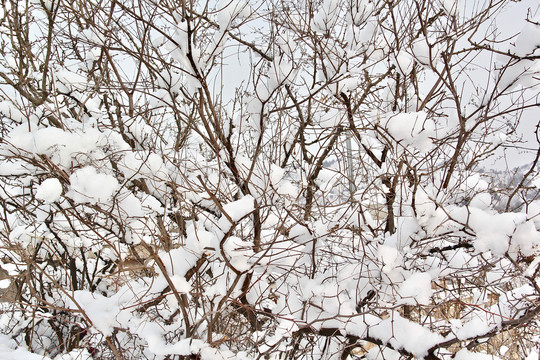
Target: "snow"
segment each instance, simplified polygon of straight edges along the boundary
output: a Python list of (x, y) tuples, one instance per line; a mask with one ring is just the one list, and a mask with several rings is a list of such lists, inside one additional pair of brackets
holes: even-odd
[[(222, 206), (225, 212), (229, 217), (235, 223), (254, 211), (254, 199), (252, 195), (247, 195), (236, 201), (231, 202)], [(232, 225), (227, 217), (223, 216), (219, 221), (220, 227), (224, 232), (228, 231)]]
[(432, 148), (433, 144), (429, 137), (435, 137), (435, 125), (433, 120), (427, 118), (427, 114), (424, 112), (418, 112), (414, 113), (401, 113), (389, 116), (385, 124), (388, 132), (394, 139), (400, 142), (402, 146), (411, 146), (423, 153), (427, 152)]
[(529, 20), (521, 30), (520, 33), (515, 42), (515, 54), (522, 57), (533, 55), (540, 50), (540, 17), (534, 17)]
[(474, 352), (472, 352), (466, 349), (461, 349), (455, 354), (454, 359), (455, 360), (500, 360), (500, 358), (496, 356), (490, 354), (486, 354)]
[(164, 329), (155, 323), (149, 322), (144, 322), (138, 327), (137, 334), (146, 340), (150, 351), (154, 354), (159, 356), (172, 355), (186, 355), (195, 354), (205, 347), (205, 343), (201, 340), (195, 339), (180, 339), (179, 341), (172, 343), (166, 343), (162, 335), (164, 330)]
[(18, 347), (11, 338), (5, 335), (0, 335), (0, 360), (15, 360), (13, 359), (21, 360), (53, 360), (46, 356), (35, 354), (23, 348), (25, 347)]
[(278, 186), (278, 185), (283, 178), (285, 174), (285, 170), (275, 164), (271, 164), (270, 175), (270, 181), (273, 186)]
[(534, 276), (538, 267), (540, 263), (540, 256), (536, 256), (533, 261), (532, 261), (524, 272), (524, 276)]
[(396, 349), (403, 349), (411, 353), (420, 358), (426, 356), (430, 348), (439, 343), (444, 341), (444, 337), (416, 323), (402, 317), (396, 312), (391, 312), (390, 317), (384, 320), (380, 320), (374, 317), (366, 317), (366, 321), (368, 325), (368, 335), (378, 339), (384, 343), (388, 343)]
[[(179, 247), (168, 252), (160, 251), (159, 256), (165, 267), (169, 276), (175, 276), (184, 277), (187, 272), (194, 266), (198, 258), (197, 254), (193, 252), (193, 250), (189, 250), (183, 247)], [(185, 288), (188, 285), (178, 279), (178, 284)]]
[(346, 333), (350, 335), (357, 336), (360, 338), (365, 337), (367, 333), (368, 328), (366, 324), (363, 320), (361, 316), (357, 316), (353, 317), (346, 323), (345, 328)]
[(410, 74), (413, 69), (414, 65), (414, 60), (411, 55), (403, 51), (401, 51), (395, 56), (394, 60), (395, 62), (394, 64), (399, 72), (404, 76), (406, 76)]
[(359, 26), (366, 21), (369, 16), (373, 10), (373, 4), (368, 0), (359, 0), (351, 4), (351, 13), (350, 13), (352, 24)]
[(113, 328), (118, 325), (116, 317), (120, 311), (120, 307), (115, 298), (109, 298), (97, 293), (91, 293), (85, 290), (81, 290), (73, 292), (73, 300), (69, 299), (69, 307), (74, 310), (78, 310), (80, 307), (90, 319), (93, 327), (105, 336), (109, 336), (113, 333)]
[(379, 245), (378, 250), (378, 259), (383, 263), (382, 271), (386, 273), (390, 273), (394, 269), (402, 264), (402, 256), (398, 250), (394, 247), (389, 246), (385, 245)]
[(460, 7), (460, 0), (443, 0), (442, 3), (443, 7), (448, 15), (456, 15), (459, 13)]
[(201, 360), (223, 360), (230, 359), (237, 356), (234, 353), (228, 350), (220, 349), (209, 347), (203, 347), (200, 352)]
[(539, 17), (534, 17), (527, 22), (521, 30), (513, 46), (508, 49), (508, 52), (513, 53), (518, 56), (524, 58), (517, 61), (508, 58), (504, 56), (499, 56), (498, 60), (500, 64), (500, 70), (501, 80), (498, 86), (499, 89), (511, 89), (516, 86), (521, 85), (525, 86), (538, 84), (533, 78), (540, 70), (540, 61), (526, 58), (533, 57), (538, 54), (540, 47), (540, 32)]
[(34, 124), (31, 126), (32, 130), (28, 131), (29, 125), (25, 124), (15, 127), (9, 134), (11, 149), (14, 153), (27, 153), (45, 155), (49, 157), (53, 163), (65, 169), (70, 167), (80, 161), (84, 162), (84, 158), (94, 153), (98, 154), (98, 149), (104, 145), (116, 147), (121, 147), (126, 144), (123, 141), (119, 142), (119, 138), (114, 136), (105, 136), (108, 135), (94, 128), (84, 128), (77, 122), (66, 121), (66, 126), (73, 126), (73, 130), (69, 132), (61, 129), (50, 127), (39, 127)]
[(148, 196), (144, 196), (141, 202), (141, 206), (146, 209), (151, 210), (154, 212), (159, 213), (163, 211), (163, 208), (160, 202), (155, 198), (153, 196), (147, 195)]
[(84, 90), (89, 86), (89, 81), (85, 77), (81, 75), (64, 69), (65, 70), (60, 70), (55, 72), (56, 79), (57, 81), (57, 85), (61, 91), (67, 93), (71, 93), (76, 90)]
[(378, 347), (374, 347), (369, 350), (369, 352), (364, 356), (368, 360), (402, 360), (402, 357), (400, 353), (389, 348), (385, 348), (381, 349)]
[(475, 233), (474, 246), (477, 251), (482, 252), (491, 251), (492, 254), (499, 257), (504, 255), (509, 248), (510, 242), (510, 238), (519, 224), (523, 223), (526, 219), (526, 215), (521, 213), (495, 213), (490, 210), (484, 210), (474, 207), (456, 207), (450, 210), (451, 218), (463, 224), (467, 224)]
[(288, 196), (294, 199), (298, 196), (299, 192), (299, 190), (297, 186), (292, 182), (287, 180), (281, 180), (279, 184), (279, 186), (277, 190), (278, 194), (282, 195), (283, 196)]
[(510, 237), (513, 233), (516, 225), (524, 220), (524, 216), (520, 214), (513, 214), (509, 213), (493, 215), (478, 209), (470, 208), (471, 215), (469, 223), (476, 233), (477, 237), (474, 243), (475, 249), (482, 252), (490, 251), (497, 256), (503, 256), (508, 249)]
[(492, 199), (490, 194), (486, 192), (482, 192), (475, 195), (471, 200), (469, 206), (474, 207), (483, 210), (488, 210), (492, 203)]
[(233, 0), (235, 1), (229, 1), (225, 0), (220, 2), (217, 7), (221, 10), (217, 14), (217, 23), (219, 24), (220, 30), (224, 31), (230, 27), (235, 18), (241, 19), (249, 17), (249, 16), (252, 11), (251, 7), (248, 2)]
[(412, 43), (412, 52), (414, 56), (421, 64), (425, 65), (430, 66), (435, 64), (440, 54), (438, 53), (440, 52), (438, 44), (434, 40), (428, 39), (424, 37), (420, 37)]
[(458, 339), (463, 340), (476, 337), (485, 334), (490, 331), (496, 328), (496, 324), (490, 324), (487, 320), (480, 317), (475, 317), (475, 318), (463, 324), (455, 333)]
[(69, 353), (57, 356), (54, 360), (92, 360), (93, 358), (92, 354), (89, 353), (87, 349), (75, 349), (70, 352)]
[(38, 199), (42, 200), (48, 203), (52, 203), (56, 201), (61, 197), (62, 193), (62, 186), (60, 182), (57, 178), (50, 178), (45, 180), (37, 187), (35, 195)]
[(223, 246), (223, 249), (226, 255), (230, 257), (230, 263), (236, 270), (241, 271), (245, 271), (249, 269), (250, 265), (248, 261), (253, 252), (252, 250), (253, 244), (252, 242), (246, 241), (234, 236), (229, 236)]
[(317, 112), (313, 115), (314, 119), (313, 118), (314, 122), (323, 128), (333, 128), (339, 125), (345, 119), (345, 115), (337, 109), (329, 109), (326, 111), (321, 111)]
[(0, 161), (0, 176), (7, 176), (20, 175), (27, 174), (35, 170), (33, 166), (16, 161)]
[(252, 195), (247, 195), (238, 200), (224, 205), (224, 209), (227, 214), (231, 217), (233, 221), (238, 221), (250, 213), (254, 211), (254, 199)]
[(0, 101), (0, 114), (15, 121), (19, 123), (24, 123), (24, 121), (28, 118), (19, 109), (9, 102), (7, 101)]
[[(6, 36), (6, 58), (0, 59), (0, 71), (38, 98), (22, 98), (6, 77), (0, 101), (0, 175), (2, 265), (11, 277), (0, 281), (0, 288), (10, 288), (13, 277), (24, 277), (30, 265), (36, 272), (35, 289), (22, 288), (20, 307), (4, 303), (1, 310), (0, 357), (29, 359), (31, 350), (61, 360), (90, 359), (89, 350), (62, 350), (51, 324), (67, 335), (75, 324), (87, 330), (79, 345), (110, 355), (105, 339), (111, 334), (123, 355), (130, 358), (161, 358), (194, 355), (203, 359), (244, 359), (266, 352), (269, 358), (339, 358), (344, 340), (316, 334), (323, 328), (337, 328), (340, 333), (379, 340), (395, 349), (376, 346), (365, 357), (399, 359), (401, 349), (421, 359), (431, 347), (454, 337), (466, 339), (499, 329), (504, 319), (519, 317), (534, 305), (536, 291), (525, 276), (535, 276), (540, 262), (540, 201), (534, 199), (538, 176), (516, 194), (512, 213), (503, 210), (512, 187), (492, 180), (482, 161), (493, 149), (513, 147), (515, 137), (506, 121), (518, 121), (520, 107), (531, 108), (536, 88), (508, 95), (499, 93), (504, 86), (534, 86), (539, 60), (509, 60), (506, 51), (523, 56), (538, 56), (539, 26), (528, 23), (519, 37), (491, 44), (503, 48), (498, 59), (485, 49), (469, 50), (469, 41), (487, 33), (470, 20), (479, 7), (452, 0), (437, 0), (412, 12), (403, 1), (392, 8), (376, 1), (260, 2), (222, 0), (194, 4), (197, 21), (186, 21), (180, 8), (167, 12), (149, 0), (140, 8), (153, 23), (148, 27), (119, 7), (108, 13), (94, 6), (96, 21), (80, 31), (75, 23), (56, 24), (50, 72), (43, 80), (42, 55), (21, 75), (24, 60), (8, 55), (18, 53)], [(47, 17), (40, 2), (31, 0), (32, 7), (8, 1), (1, 11), (11, 17), (13, 5), (29, 12), (32, 49), (47, 49)], [(447, 189), (443, 185), (459, 136), (458, 103), (467, 117), (467, 135)], [(456, 346), (439, 352), (439, 356), (480, 359), (486, 356)], [(254, 332), (244, 314), (244, 299), (255, 309), (263, 329)], [(394, 193), (394, 233), (387, 232), (387, 197)], [(34, 292), (66, 312), (56, 312), (33, 299)], [(445, 69), (439, 58), (452, 45), (455, 56)], [(460, 314), (444, 314), (448, 301), (465, 306)], [(129, 33), (143, 36), (144, 52), (129, 38)], [(298, 329), (307, 329), (311, 334), (289, 341)], [(75, 13), (66, 6), (58, 8), (62, 19)], [(358, 132), (354, 137), (348, 123), (349, 109)], [(484, 45), (499, 31), (490, 25)], [(403, 305), (412, 305), (411, 317), (402, 317)], [(352, 110), (345, 106), (341, 91), (351, 98)], [(107, 46), (112, 41), (123, 41), (119, 51)], [(417, 19), (421, 17), (430, 23), (420, 30)], [(472, 25), (468, 33), (458, 30), (462, 24)], [(367, 148), (383, 163), (373, 163)], [(56, 264), (71, 257), (72, 266)], [(392, 11), (398, 27), (393, 34)], [(78, 30), (76, 41), (65, 41)], [(386, 177), (396, 182), (391, 190)], [(29, 351), (25, 340), (34, 339)], [(261, 57), (253, 47), (269, 55)]]
[(73, 199), (76, 203), (96, 203), (100, 202), (105, 203), (109, 201), (119, 188), (119, 184), (114, 176), (106, 174), (100, 173), (93, 167), (87, 166), (73, 172), (73, 173), (70, 177), (70, 186), (67, 195)]
[(314, 29), (322, 33), (329, 32), (333, 27), (339, 13), (339, 9), (340, 3), (336, 0), (324, 0), (320, 5), (312, 20)]
[(488, 189), (489, 185), (486, 181), (481, 178), (479, 174), (474, 174), (466, 178), (466, 180), (459, 186), (464, 190), (472, 190), (476, 191), (481, 192)]
[(537, 229), (540, 229), (540, 202), (539, 200), (535, 200), (528, 205), (527, 210), (527, 219), (529, 219), (533, 221)]
[(540, 249), (540, 233), (536, 230), (534, 222), (528, 221), (518, 225), (515, 230), (511, 237), (510, 244), (508, 252), (511, 257), (517, 258), (519, 254), (525, 256), (529, 256), (534, 255), (538, 253)]
[(400, 286), (398, 292), (402, 298), (400, 301), (400, 303), (411, 305), (415, 305), (420, 304), (425, 305), (429, 305), (434, 291), (431, 285), (431, 276), (427, 273), (414, 273), (403, 282)]
[(130, 217), (144, 217), (145, 213), (142, 208), (142, 204), (140, 200), (132, 193), (124, 194), (119, 196), (118, 207), (121, 211), (121, 214)]
[(191, 290), (191, 286), (186, 280), (184, 276), (176, 275), (171, 276), (171, 280), (174, 285), (174, 289), (179, 293), (189, 293)]
[(424, 188), (418, 188), (416, 195), (416, 207), (418, 224), (423, 227), (426, 232), (431, 235), (435, 235), (439, 233), (443, 233), (446, 229), (444, 225), (447, 218), (446, 214), (442, 208), (437, 207), (431, 195)]
[(268, 87), (273, 90), (277, 88), (280, 84), (285, 83), (290, 83), (294, 80), (294, 76), (297, 71), (293, 71), (293, 64), (288, 60), (286, 56), (281, 56), (281, 57), (274, 59), (272, 69), (269, 74)]

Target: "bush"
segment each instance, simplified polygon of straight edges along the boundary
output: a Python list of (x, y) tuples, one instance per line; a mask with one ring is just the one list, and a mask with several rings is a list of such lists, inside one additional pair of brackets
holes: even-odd
[[(540, 203), (538, 199), (538, 139), (524, 141), (519, 135), (534, 130), (527, 116), (538, 108), (539, 22), (536, 18), (519, 19), (520, 34), (509, 39), (498, 33), (494, 22), (522, 5), (507, 1), (373, 1), (361, 0), (214, 2), (33, 0), (4, 2), (0, 13), (1, 69), (0, 216), (2, 308), (0, 326), (2, 351), (13, 358), (88, 359), (388, 359), (538, 358)], [(523, 168), (493, 170), (492, 160), (516, 162), (502, 150), (529, 149), (534, 158)]]

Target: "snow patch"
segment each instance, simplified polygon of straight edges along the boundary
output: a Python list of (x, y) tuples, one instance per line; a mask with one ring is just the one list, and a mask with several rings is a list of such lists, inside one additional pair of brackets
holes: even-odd
[(395, 140), (400, 141), (402, 146), (411, 146), (423, 153), (427, 152), (432, 148), (433, 144), (429, 137), (435, 137), (435, 124), (432, 120), (427, 118), (427, 113), (423, 112), (417, 112), (413, 113), (402, 113), (389, 116), (385, 124), (388, 132)]
[(459, 351), (455, 354), (454, 360), (500, 360), (500, 358), (496, 356), (489, 354), (485, 354), (474, 352), (472, 352), (464, 348)]
[(427, 273), (415, 273), (405, 280), (401, 285), (398, 292), (402, 297), (400, 303), (411, 305), (416, 305), (418, 304), (427, 305), (430, 303), (431, 297), (433, 294), (433, 290), (431, 286), (431, 276)]
[(422, 358), (427, 355), (429, 349), (438, 343), (444, 341), (444, 337), (439, 334), (432, 332), (427, 328), (403, 318), (397, 312), (392, 312), (390, 317), (381, 321), (377, 318), (366, 318), (368, 326), (368, 331), (369, 335), (391, 345), (396, 349), (403, 349), (411, 353), (420, 358)]
[(62, 186), (59, 180), (55, 178), (50, 178), (45, 180), (37, 187), (35, 197), (48, 203), (52, 203), (58, 200), (62, 193)]
[(88, 166), (77, 170), (70, 176), (70, 181), (71, 185), (67, 195), (71, 197), (76, 203), (90, 203), (94, 204), (100, 202), (105, 203), (109, 201), (115, 192), (119, 189), (119, 184), (114, 176), (100, 173), (93, 167)]

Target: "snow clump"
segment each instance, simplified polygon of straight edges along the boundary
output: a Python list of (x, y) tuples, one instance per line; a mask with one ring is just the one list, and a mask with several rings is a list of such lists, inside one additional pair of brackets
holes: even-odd
[(399, 141), (404, 146), (411, 146), (423, 153), (427, 152), (432, 148), (433, 144), (430, 138), (435, 136), (435, 124), (433, 120), (427, 118), (427, 113), (423, 112), (415, 112), (413, 113), (401, 113), (389, 117), (386, 123), (386, 127), (388, 132), (395, 140)]
[(62, 186), (59, 180), (55, 178), (46, 179), (41, 185), (39, 185), (35, 193), (36, 198), (44, 201), (48, 203), (52, 203), (58, 200), (62, 193)]
[(111, 175), (99, 173), (97, 171), (94, 167), (89, 166), (76, 170), (70, 177), (71, 186), (68, 194), (76, 203), (90, 203), (94, 204), (100, 202), (106, 202), (110, 200), (115, 192), (119, 189), (119, 184), (116, 179), (116, 178)]

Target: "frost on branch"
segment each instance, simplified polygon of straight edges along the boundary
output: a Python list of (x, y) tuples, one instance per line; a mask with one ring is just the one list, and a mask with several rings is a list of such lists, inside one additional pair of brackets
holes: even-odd
[(539, 142), (535, 113), (538, 108), (538, 35), (538, 18), (517, 16), (512, 34), (499, 34), (494, 22), (524, 9), (522, 2), (398, 1), (357, 0), (169, 2), (144, 0), (103, 2), (57, 1), (2, 2), (0, 16), (0, 354), (21, 359), (427, 359), (538, 359), (540, 299), (540, 205), (538, 181)]

